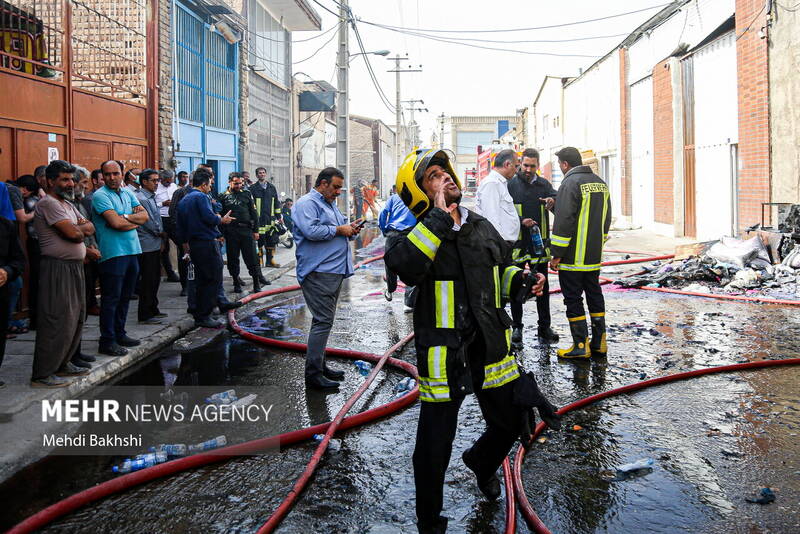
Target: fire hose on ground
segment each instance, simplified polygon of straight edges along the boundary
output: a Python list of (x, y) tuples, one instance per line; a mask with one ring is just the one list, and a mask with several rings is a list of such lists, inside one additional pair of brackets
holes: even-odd
[[(263, 533), (272, 532), (294, 505), (313, 474), (331, 438), (336, 431), (356, 427), (397, 412), (414, 402), (418, 395), (418, 385), (411, 392), (388, 403), (351, 416), (345, 415), (372, 382), (385, 364), (407, 372), (416, 379), (418, 375), (416, 366), (390, 356), (414, 337), (412, 333), (381, 355), (342, 349), (326, 348), (326, 355), (371, 361), (377, 363), (369, 376), (331, 422), (221, 448), (212, 453), (199, 454), (174, 460), (115, 478), (78, 493), (47, 507), (13, 527), (9, 532), (15, 534), (32, 532), (67, 514), (106, 497), (167, 476), (272, 447), (286, 446), (310, 439), (316, 434), (325, 434), (306, 468), (286, 498), (258, 532)], [(576, 401), (558, 410), (562, 414), (612, 396), (635, 391), (663, 383), (686, 379), (707, 374), (784, 365), (799, 365), (800, 359), (787, 359), (752, 362), (697, 370), (660, 377), (617, 388)], [(524, 449), (517, 450), (512, 468), (507, 458), (502, 465), (506, 486), (506, 534), (516, 532), (516, 503), (533, 530), (538, 533), (550, 532), (538, 517), (527, 499), (522, 483), (521, 468), (524, 458)], [(306, 350), (306, 344), (271, 339), (256, 335), (240, 328), (232, 310), (229, 314), (231, 326), (241, 337), (271, 347), (301, 352)], [(694, 293), (660, 288), (641, 288), (651, 290), (708, 297), (727, 297), (731, 300), (800, 304), (800, 302)], [(301, 289), (297, 285), (260, 292), (241, 299), (245, 302)], [(641, 263), (674, 257), (668, 255), (607, 262), (602, 265)], [(357, 267), (382, 259), (381, 255), (362, 261)], [(544, 423), (538, 423), (533, 438), (537, 437), (545, 428)], [(600, 279), (603, 284), (612, 283), (610, 279)], [(558, 293), (561, 289), (553, 289), (550, 293)]]
[[(415, 402), (418, 396), (418, 386), (407, 394), (385, 404), (345, 418), (346, 410), (341, 411), (333, 421), (273, 436), (258, 439), (218, 449), (212, 453), (203, 453), (173, 460), (115, 478), (82, 491), (53, 504), (31, 516), (10, 529), (9, 534), (29, 533), (39, 529), (66, 515), (94, 502), (143, 484), (181, 472), (270, 448), (286, 446), (312, 439), (315, 434), (325, 433), (326, 437), (317, 449), (311, 463), (315, 466), (334, 432), (363, 425), (397, 412)], [(371, 361), (377, 366), (344, 408), (349, 409), (373, 381), (381, 367), (385, 364), (406, 372), (414, 378), (418, 377), (416, 366), (390, 356), (411, 339), (410, 335), (381, 355), (344, 349), (326, 348), (326, 355)], [(233, 329), (247, 339), (276, 348), (302, 352), (306, 350), (305, 344), (282, 341), (261, 337), (240, 328), (231, 310), (229, 315)], [(298, 285), (270, 290), (251, 295), (241, 300), (245, 302), (301, 289)], [(289, 498), (294, 502), (302, 489), (296, 484)], [(284, 517), (291, 505), (283, 503), (278, 510)], [(356, 268), (380, 259), (382, 255), (362, 261)], [(304, 485), (310, 477), (313, 468), (307, 469), (302, 478)], [(265, 525), (259, 532), (269, 532), (268, 525), (276, 525), (279, 521)]]

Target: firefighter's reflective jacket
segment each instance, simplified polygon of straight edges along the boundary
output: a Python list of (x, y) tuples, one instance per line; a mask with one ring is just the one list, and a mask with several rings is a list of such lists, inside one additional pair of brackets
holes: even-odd
[(515, 244), (512, 253), (512, 262), (517, 263), (528, 261), (535, 263), (545, 263), (550, 259), (549, 238), (549, 213), (540, 199), (551, 197), (555, 199), (558, 195), (551, 183), (543, 177), (535, 176), (530, 182), (518, 173), (508, 182), (508, 188), (521, 222), (525, 218), (531, 218), (539, 227), (541, 236), (545, 245), (545, 256), (537, 257), (532, 250), (530, 229), (521, 224), (519, 238)]
[(611, 224), (611, 206), (608, 188), (601, 178), (594, 174), (589, 166), (578, 166), (569, 170), (559, 188), (551, 239), (551, 249), (553, 257), (562, 259), (558, 268), (567, 271), (588, 271), (599, 270), (601, 266), (603, 246)]
[(461, 208), (462, 224), (460, 230), (455, 231), (452, 217), (442, 209), (433, 208), (418, 221), (416, 225), (401, 232), (391, 230), (388, 234), (384, 262), (409, 286), (416, 286), (417, 295), (414, 313), (414, 329), (420, 379), (420, 399), (429, 402), (442, 402), (461, 397), (472, 391), (472, 379), (464, 350), (478, 328), (484, 339), (486, 348), (482, 389), (504, 386), (519, 377), (519, 371), (514, 357), (510, 352), (510, 319), (504, 308), (504, 301), (519, 291), (522, 283), (521, 269), (507, 263), (509, 248), (488, 220), (471, 211)]

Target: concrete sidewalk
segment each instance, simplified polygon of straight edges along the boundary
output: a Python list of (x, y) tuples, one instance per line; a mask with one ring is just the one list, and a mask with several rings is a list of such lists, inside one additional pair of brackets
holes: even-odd
[[(71, 399), (76, 398), (109, 380), (167, 346), (193, 328), (193, 318), (186, 313), (186, 297), (180, 297), (180, 284), (162, 282), (159, 291), (159, 309), (169, 315), (162, 326), (138, 325), (137, 320), (138, 301), (131, 301), (127, 325), (128, 335), (142, 341), (141, 346), (131, 348), (125, 357), (110, 357), (97, 354), (99, 334), (98, 316), (87, 317), (81, 351), (97, 356), (91, 374), (76, 378), (70, 386), (56, 389), (32, 388), (29, 384), (36, 332), (30, 332), (8, 341), (5, 360), (0, 368), (0, 376), (8, 385), (0, 390), (0, 484), (20, 470), (47, 455), (48, 449), (42, 446), (41, 432), (30, 423), (41, 419), (41, 400)], [(264, 275), (270, 282), (295, 268), (294, 249), (279, 247), (275, 257), (281, 268), (261, 268)], [(237, 296), (233, 291), (232, 280), (225, 267), (223, 271), (226, 292), (232, 301), (248, 293)], [(77, 427), (74, 423), (59, 426), (61, 432)], [(249, 282), (250, 277), (242, 277)]]

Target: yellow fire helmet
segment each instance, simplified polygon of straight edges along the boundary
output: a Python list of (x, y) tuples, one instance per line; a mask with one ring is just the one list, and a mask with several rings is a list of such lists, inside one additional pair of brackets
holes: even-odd
[(446, 149), (438, 150), (426, 148), (418, 148), (409, 154), (399, 168), (396, 180), (396, 189), (403, 202), (419, 220), (432, 206), (431, 201), (420, 186), (425, 170), (433, 163), (440, 164), (450, 174), (458, 188), (462, 190), (462, 185), (454, 170), (452, 162), (455, 157), (451, 151)]

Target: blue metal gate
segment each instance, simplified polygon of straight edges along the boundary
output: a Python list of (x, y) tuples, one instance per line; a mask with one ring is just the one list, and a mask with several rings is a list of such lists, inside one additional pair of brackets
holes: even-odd
[(175, 2), (175, 90), (176, 130), (178, 170), (192, 171), (200, 162), (209, 162), (215, 170), (217, 191), (223, 191), (227, 186), (227, 175), (238, 167), (238, 45), (229, 43), (199, 17), (179, 2)]

